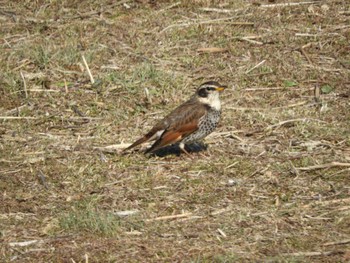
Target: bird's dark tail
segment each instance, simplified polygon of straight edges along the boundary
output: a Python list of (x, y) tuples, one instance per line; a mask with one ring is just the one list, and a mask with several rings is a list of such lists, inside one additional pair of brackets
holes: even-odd
[(158, 133), (160, 130), (156, 128), (154, 128), (145, 135), (136, 141), (128, 147), (123, 150), (123, 152), (131, 149), (147, 141), (158, 139)]
[(149, 136), (149, 134), (146, 134), (146, 135), (136, 141), (128, 147), (123, 150), (123, 152), (127, 151), (145, 142), (151, 138), (153, 136)]

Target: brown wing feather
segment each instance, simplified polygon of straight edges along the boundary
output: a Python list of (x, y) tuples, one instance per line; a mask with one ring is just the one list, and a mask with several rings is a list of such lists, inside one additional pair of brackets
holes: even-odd
[(166, 117), (172, 122), (169, 126), (164, 132), (160, 138), (153, 144), (151, 148), (145, 152), (152, 152), (158, 149), (167, 145), (175, 143), (181, 140), (197, 130), (198, 128), (198, 121), (206, 112), (205, 106), (197, 103), (195, 104), (191, 104), (181, 110), (181, 114), (176, 115), (174, 111)]
[(192, 98), (179, 106), (161, 120), (144, 136), (136, 141), (131, 145), (123, 150), (125, 151), (133, 148), (143, 143), (152, 139), (157, 132), (164, 130), (163, 134), (159, 137), (149, 150), (145, 151), (148, 152), (154, 151), (162, 147), (176, 142), (187, 136), (193, 132), (198, 129), (197, 124), (198, 119), (204, 115), (206, 111), (206, 109), (204, 105), (198, 103), (198, 102), (193, 96)]

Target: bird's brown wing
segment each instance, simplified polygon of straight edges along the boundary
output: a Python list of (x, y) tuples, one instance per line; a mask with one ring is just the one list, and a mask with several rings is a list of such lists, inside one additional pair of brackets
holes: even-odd
[(123, 150), (125, 151), (133, 148), (149, 140), (156, 139), (156, 141), (153, 145), (147, 152), (153, 151), (162, 147), (166, 145), (174, 143), (180, 140), (189, 134), (195, 131), (198, 127), (198, 119), (205, 114), (205, 106), (199, 103), (193, 98), (190, 99), (176, 108), (170, 113), (156, 124), (148, 133), (136, 141), (131, 145)]
[(188, 101), (177, 108), (167, 116), (165, 117), (163, 121), (169, 123), (168, 129), (165, 129), (160, 138), (153, 144), (151, 148), (145, 152), (152, 152), (160, 148), (180, 141), (194, 132), (198, 129), (198, 123), (200, 118), (207, 112), (206, 106), (197, 102)]

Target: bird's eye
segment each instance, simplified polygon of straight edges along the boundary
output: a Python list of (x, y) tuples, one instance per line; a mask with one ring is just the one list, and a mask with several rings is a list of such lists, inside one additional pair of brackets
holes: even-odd
[(209, 87), (205, 88), (207, 89), (207, 91), (213, 90), (215, 88)]

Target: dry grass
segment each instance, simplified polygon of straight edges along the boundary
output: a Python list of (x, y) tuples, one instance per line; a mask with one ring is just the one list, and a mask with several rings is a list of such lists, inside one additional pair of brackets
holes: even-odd
[[(250, 261), (289, 262), (344, 262), (350, 260), (350, 92), (350, 13), (348, 1), (334, 0), (284, 6), (282, 1), (178, 1), (72, 1), (2, 1), (0, 11), (0, 182), (1, 198), (0, 221), (1, 257), (6, 262), (217, 262)], [(223, 120), (216, 132), (207, 138), (208, 150), (193, 154), (193, 158), (173, 155), (146, 157), (141, 152), (120, 156), (118, 147), (133, 141), (162, 116), (187, 98), (200, 83), (213, 78), (230, 86), (223, 96)], [(91, 75), (87, 71), (82, 56), (86, 59)], [(117, 149), (104, 147), (117, 144)], [(119, 211), (132, 211), (127, 216)]]

